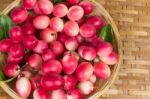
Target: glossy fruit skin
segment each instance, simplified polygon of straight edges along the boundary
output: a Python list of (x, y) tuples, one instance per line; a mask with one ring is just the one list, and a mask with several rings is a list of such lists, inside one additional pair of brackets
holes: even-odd
[(94, 73), (98, 78), (102, 79), (106, 79), (110, 77), (111, 71), (108, 65), (102, 62), (98, 62), (94, 64)]
[(40, 88), (35, 89), (33, 93), (33, 99), (50, 99), (50, 96), (47, 91), (40, 87)]
[(38, 43), (38, 39), (34, 36), (30, 35), (32, 36), (28, 36), (23, 40), (23, 44), (26, 48), (30, 49), (33, 49), (37, 44)]
[(19, 73), (20, 69), (18, 65), (16, 64), (6, 64), (4, 70), (5, 75), (9, 77), (13, 77), (17, 75)]
[(62, 61), (63, 70), (65, 74), (70, 74), (74, 73), (78, 65), (78, 57), (77, 59), (76, 55), (69, 53), (67, 53), (67, 54), (63, 56)]
[(95, 27), (91, 24), (90, 24), (84, 23), (86, 24), (81, 25), (80, 30), (80, 35), (86, 38), (93, 37), (91, 36), (96, 35), (96, 31)]
[(32, 24), (28, 22), (29, 23), (25, 23), (22, 27), (22, 31), (26, 36), (29, 35), (34, 35), (35, 33), (35, 29)]
[(64, 85), (64, 80), (62, 76), (56, 73), (51, 73), (47, 75), (44, 75), (41, 80), (41, 85), (44, 89), (49, 91), (61, 89)]
[(102, 42), (98, 44), (100, 45), (97, 46), (97, 55), (100, 57), (102, 57), (110, 55), (110, 54), (113, 50), (112, 45), (110, 43), (106, 42)]
[(86, 22), (89, 24), (91, 24), (97, 29), (95, 30), (99, 30), (104, 26), (104, 22), (102, 18), (98, 16), (92, 16), (88, 18)]
[(35, 14), (40, 15), (42, 14), (42, 11), (40, 10), (38, 5), (40, 4), (36, 3), (33, 9)]
[(10, 63), (17, 64), (18, 64), (22, 61), (23, 57), (24, 56), (18, 57), (17, 58), (13, 56), (10, 54), (8, 54), (7, 63), (8, 63), (12, 64)]
[(84, 13), (84, 11), (82, 7), (77, 5), (70, 7), (68, 11), (67, 15), (70, 20), (75, 21), (79, 20), (83, 17)]
[(21, 23), (25, 21), (27, 19), (28, 15), (27, 10), (26, 12), (25, 8), (21, 7), (17, 7), (13, 9), (10, 16), (12, 17), (10, 18), (14, 21), (13, 22), (17, 23)]
[(100, 58), (103, 62), (109, 65), (113, 65), (117, 63), (119, 59), (117, 54), (114, 52), (110, 53), (108, 56), (100, 57)]
[(53, 41), (52, 43), (51, 41), (50, 47), (52, 50), (56, 55), (57, 56), (61, 56), (65, 50), (63, 44), (59, 41)]
[(43, 51), (42, 56), (43, 61), (47, 61), (52, 59), (56, 59), (56, 56), (54, 52), (50, 49), (47, 49)]
[(30, 81), (32, 89), (33, 90), (34, 90), (40, 87), (41, 87), (40, 81), (41, 81), (42, 76), (39, 74), (34, 75), (31, 79), (30, 77)]
[(80, 0), (67, 0), (68, 3), (72, 5), (74, 5), (78, 4)]
[(36, 0), (22, 0), (23, 6), (24, 8), (28, 9), (32, 9), (36, 3), (38, 1)]
[(20, 97), (21, 96), (23, 98), (27, 98), (30, 94), (31, 90), (31, 86), (30, 82), (27, 78), (23, 77), (19, 78), (16, 82), (16, 90)]
[(4, 39), (0, 41), (0, 52), (9, 52), (9, 50), (12, 44), (13, 44), (11, 40), (9, 39)]
[[(33, 26), (37, 29), (43, 29), (47, 28), (50, 23), (50, 21), (49, 17), (44, 15), (40, 15), (40, 16), (35, 17), (33, 21)], [(40, 23), (40, 24), (39, 25), (39, 23)]]
[(16, 43), (23, 41), (24, 37), (24, 34), (20, 26), (15, 26), (11, 28), (9, 32), (9, 36), (12, 41)]
[(83, 95), (80, 91), (79, 89), (73, 89), (75, 90), (70, 90), (70, 93), (72, 93), (67, 95), (67, 99), (83, 99)]
[(84, 9), (84, 14), (88, 15), (88, 14), (92, 13), (94, 9), (94, 5), (89, 1), (82, 1), (82, 3), (81, 1), (79, 5)]
[(77, 23), (73, 21), (67, 21), (64, 26), (64, 31), (66, 34), (67, 35), (72, 37), (73, 36), (77, 36), (79, 33), (79, 27)]
[(57, 33), (53, 30), (51, 28), (47, 28), (43, 30), (40, 32), (40, 35), (41, 39), (48, 43), (55, 41), (57, 38)]
[(62, 67), (61, 63), (57, 60), (49, 60), (44, 62), (43, 61), (42, 68), (41, 66), (42, 71), (44, 74), (48, 74), (52, 72), (59, 73), (57, 74), (61, 73), (62, 69)]
[(80, 81), (85, 81), (89, 79), (93, 73), (93, 68), (92, 64), (91, 64), (87, 62), (84, 62), (80, 63), (76, 70), (76, 78)]
[(48, 45), (45, 41), (41, 40), (38, 40), (38, 42), (36, 46), (34, 47), (33, 51), (37, 53), (42, 54), (45, 49), (48, 49)]
[(71, 51), (75, 51), (78, 47), (79, 44), (78, 43), (77, 39), (75, 37), (72, 37), (68, 38), (65, 42), (65, 46), (67, 50)]
[(52, 18), (51, 18), (50, 22), (50, 26), (52, 29), (53, 30), (57, 32), (61, 32), (62, 31), (64, 27), (64, 23), (63, 20), (58, 17), (54, 17)]
[(66, 16), (66, 15), (68, 11), (68, 9), (66, 5), (64, 4), (60, 4), (62, 3), (55, 5), (53, 11), (54, 16), (58, 17), (62, 17)]
[(18, 44), (14, 44), (10, 47), (9, 54), (16, 58), (22, 57), (25, 53), (24, 46), (19, 43)]
[(65, 75), (64, 78), (65, 82), (64, 87), (65, 90), (71, 90), (75, 89), (75, 87), (78, 81), (77, 80), (73, 75)]
[(67, 96), (64, 90), (60, 89), (58, 90), (52, 91), (51, 95), (51, 99), (66, 99), (67, 97)]

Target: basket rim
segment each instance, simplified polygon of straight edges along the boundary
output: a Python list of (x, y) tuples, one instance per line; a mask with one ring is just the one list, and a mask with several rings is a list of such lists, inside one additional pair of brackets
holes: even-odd
[[(116, 78), (120, 68), (121, 60), (122, 56), (121, 45), (120, 35), (119, 34), (118, 29), (114, 21), (110, 15), (103, 6), (99, 3), (98, 2), (97, 0), (88, 0), (96, 4), (100, 8), (102, 12), (102, 17), (103, 15), (107, 22), (108, 21), (110, 23), (114, 31), (116, 42), (117, 40), (116, 44), (118, 49), (118, 56), (119, 60), (117, 64), (115, 64), (113, 72), (111, 75), (111, 76), (107, 81), (101, 88), (102, 89), (98, 91), (88, 98), (89, 99), (97, 99), (99, 97), (112, 85)], [(8, 85), (8, 84), (4, 82), (0, 82), (0, 87), (8, 94), (13, 98), (17, 99), (21, 99)], [(11, 10), (18, 5), (19, 5), (21, 0), (15, 0), (7, 6), (0, 14), (1, 15), (7, 15), (10, 11)]]

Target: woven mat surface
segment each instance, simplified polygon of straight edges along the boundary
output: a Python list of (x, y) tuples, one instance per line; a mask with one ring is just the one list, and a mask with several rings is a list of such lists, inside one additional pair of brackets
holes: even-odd
[[(101, 97), (104, 99), (150, 99), (150, 0), (97, 0), (103, 4), (106, 9), (110, 14), (113, 18), (117, 25), (121, 36), (123, 57), (120, 71), (118, 77), (114, 83), (109, 90), (107, 90), (105, 94)], [(1, 10), (5, 7), (11, 2), (14, 0), (0, 0), (0, 10)], [(0, 90), (0, 99), (11, 99), (1, 88)]]

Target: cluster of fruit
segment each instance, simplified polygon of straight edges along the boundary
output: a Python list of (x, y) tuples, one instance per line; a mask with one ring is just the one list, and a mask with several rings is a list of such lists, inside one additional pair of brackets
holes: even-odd
[[(105, 41), (98, 37), (97, 32), (106, 24), (100, 16), (93, 16), (90, 14), (94, 11), (94, 6), (91, 2), (87, 1), (73, 0), (66, 0), (66, 2), (62, 2), (55, 4), (51, 1), (47, 0), (22, 0), (22, 6), (16, 7), (11, 11), (10, 16), (12, 20), (16, 25), (11, 28), (9, 32), (9, 38), (0, 41), (0, 51), (8, 54), (6, 65), (4, 69), (5, 76), (11, 77), (18, 76), (16, 83), (16, 90), (19, 96), (23, 98), (26, 98), (30, 96), (33, 91), (33, 98), (36, 99), (82, 99), (84, 95), (90, 95), (94, 90), (94, 83), (96, 82), (96, 78), (101, 79), (106, 79), (111, 76), (111, 71), (108, 65), (113, 65), (117, 63), (118, 59), (117, 54), (113, 50), (111, 43)], [(18, 71), (22, 71), (18, 74)]]

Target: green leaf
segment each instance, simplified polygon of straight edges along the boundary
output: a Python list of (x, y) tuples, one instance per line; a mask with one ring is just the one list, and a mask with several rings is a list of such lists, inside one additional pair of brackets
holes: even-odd
[(101, 29), (101, 30), (98, 35), (99, 35), (99, 37), (103, 39), (105, 41), (109, 42), (113, 44), (114, 36), (114, 32), (110, 24), (109, 24), (105, 26)]
[(9, 31), (13, 25), (13, 23), (9, 16), (5, 15), (1, 15), (0, 18), (0, 40), (4, 38), (8, 38), (9, 34), (8, 36)]
[(65, 2), (67, 0), (53, 0), (54, 4), (62, 2)]
[(0, 81), (2, 81), (6, 79), (6, 78), (3, 72), (0, 70)]

